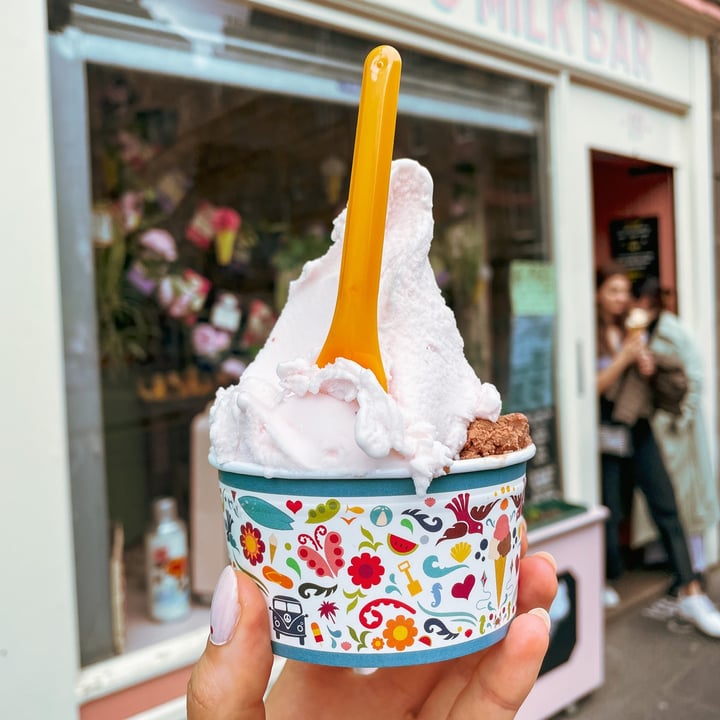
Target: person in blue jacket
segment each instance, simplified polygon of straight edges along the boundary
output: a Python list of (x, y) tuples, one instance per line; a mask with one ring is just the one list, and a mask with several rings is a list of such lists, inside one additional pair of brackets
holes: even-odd
[(679, 317), (664, 308), (664, 294), (657, 278), (649, 278), (640, 287), (636, 304), (648, 313), (650, 320), (648, 331), (650, 352), (655, 356), (662, 356), (682, 367), (687, 378), (688, 388), (677, 413), (657, 408), (651, 418), (652, 431), (660, 449), (665, 467), (672, 481), (683, 526), (686, 530), (693, 569), (702, 574), (708, 568), (704, 550), (704, 536), (709, 531), (716, 530), (720, 517), (717, 480), (711, 458), (707, 430), (702, 410), (703, 376), (702, 360), (694, 339)]

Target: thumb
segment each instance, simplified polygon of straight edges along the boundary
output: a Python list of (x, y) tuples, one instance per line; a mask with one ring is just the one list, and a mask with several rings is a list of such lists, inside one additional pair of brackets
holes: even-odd
[(221, 574), (213, 595), (210, 621), (211, 625), (210, 636), (204, 652), (195, 666), (188, 685), (187, 702), (188, 720), (265, 720), (263, 697), (268, 683), (273, 661), (266, 604), (263, 596), (251, 579), (227, 565)]
[(538, 675), (549, 643), (550, 617), (543, 608), (535, 608), (527, 613), (519, 615), (514, 619), (504, 640), (494, 645), (483, 653), (471, 680), (458, 697), (449, 715), (450, 720), (473, 717), (481, 709), (484, 720), (510, 720), (515, 717), (520, 707), (532, 689)]

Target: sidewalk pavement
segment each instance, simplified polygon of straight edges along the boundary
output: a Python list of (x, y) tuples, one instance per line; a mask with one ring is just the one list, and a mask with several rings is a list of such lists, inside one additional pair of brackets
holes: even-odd
[[(636, 585), (631, 601), (609, 614), (606, 621), (605, 684), (589, 696), (555, 716), (553, 720), (710, 720), (720, 719), (720, 642), (700, 634), (695, 628), (677, 620), (655, 619), (644, 614), (653, 601), (662, 596), (667, 578), (659, 575), (633, 572), (628, 582)], [(708, 575), (707, 585), (708, 595), (720, 606), (720, 568), (715, 568)], [(624, 588), (619, 588), (622, 597)]]

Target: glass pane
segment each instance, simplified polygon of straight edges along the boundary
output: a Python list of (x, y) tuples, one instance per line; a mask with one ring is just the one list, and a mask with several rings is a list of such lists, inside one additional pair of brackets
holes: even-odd
[[(277, 93), (94, 64), (87, 67), (96, 295), (109, 513), (123, 527), (129, 592), (145, 593), (142, 539), (154, 497), (172, 496), (192, 534), (200, 515), (193, 503), (193, 452), (207, 432), (206, 409), (218, 386), (234, 382), (263, 343), (283, 305), (289, 284), (305, 261), (326, 251), (333, 219), (346, 202), (355, 130), (359, 76), (369, 43), (312, 28), (312, 34), (298, 35), (297, 26), (255, 13), (254, 34), (266, 40), (284, 36), (286, 53), (303, 51), (302, 64), (275, 54), (270, 64)], [(527, 412), (539, 451), (530, 473), (531, 500), (559, 493), (554, 442), (555, 406), (552, 367), (554, 316), (551, 249), (545, 219), (544, 175), (544, 92), (532, 85), (401, 50), (404, 66), (394, 156), (415, 158), (431, 171), (435, 185), (434, 210), (436, 226), (430, 261), (466, 342), (466, 355), (482, 379), (498, 384), (506, 410)], [(323, 99), (293, 88), (297, 71), (329, 79)], [(194, 593), (204, 596), (212, 589), (192, 580)], [(191, 565), (207, 566), (207, 557), (191, 557)], [(132, 606), (142, 617), (144, 610), (139, 601)], [(221, 526), (219, 506), (211, 511)], [(216, 543), (214, 561), (221, 566)]]

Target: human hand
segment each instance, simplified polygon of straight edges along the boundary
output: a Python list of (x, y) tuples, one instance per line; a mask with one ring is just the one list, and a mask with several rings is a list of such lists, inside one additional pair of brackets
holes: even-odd
[(632, 333), (627, 335), (620, 346), (616, 359), (626, 367), (636, 362), (640, 355), (647, 352), (647, 346), (644, 338), (642, 334)]
[[(419, 720), (456, 720), (467, 717), (481, 717), (485, 720), (511, 720), (533, 687), (548, 645), (550, 621), (547, 612), (558, 588), (554, 558), (543, 552), (521, 559), (518, 593), (518, 612), (504, 640), (483, 651), (465, 657), (438, 663), (397, 668), (382, 668), (366, 676), (351, 669), (307, 664), (288, 660), (266, 699), (264, 696), (273, 664), (265, 598), (249, 577), (228, 567), (223, 571), (212, 600), (210, 640), (192, 673), (187, 696), (188, 720), (281, 720), (298, 719), (391, 720), (415, 717)], [(523, 532), (522, 555), (527, 551), (527, 540)]]
[(655, 373), (656, 365), (654, 355), (648, 350), (645, 348), (637, 355), (636, 362), (639, 373), (645, 377), (650, 377)]

